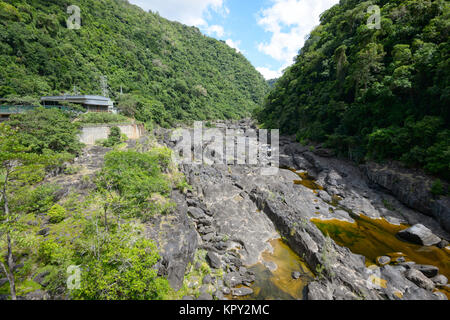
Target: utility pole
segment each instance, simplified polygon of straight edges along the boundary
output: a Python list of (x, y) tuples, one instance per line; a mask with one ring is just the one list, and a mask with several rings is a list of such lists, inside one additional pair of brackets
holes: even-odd
[(80, 93), (78, 90), (77, 86), (75, 85), (74, 84), (73, 91), (73, 95), (79, 95)]
[(109, 97), (108, 87), (107, 82), (107, 77), (103, 75), (100, 78), (100, 85), (103, 97)]

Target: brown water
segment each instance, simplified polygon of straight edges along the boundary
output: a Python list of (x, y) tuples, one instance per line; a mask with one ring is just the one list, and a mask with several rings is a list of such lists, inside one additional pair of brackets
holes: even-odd
[[(232, 299), (251, 300), (296, 300), (304, 298), (304, 290), (306, 286), (314, 277), (313, 273), (309, 269), (304, 262), (295, 252), (291, 250), (289, 246), (280, 239), (274, 239), (270, 243), (274, 249), (272, 253), (267, 251), (262, 254), (262, 259), (266, 262), (271, 262), (277, 264), (277, 269), (272, 271), (261, 262), (247, 269), (255, 273), (256, 280), (251, 287), (255, 292), (250, 296)], [(292, 272), (299, 271), (303, 275), (297, 280), (292, 279)]]
[[(395, 265), (395, 259), (402, 256), (408, 261), (413, 261), (419, 264), (433, 265), (439, 268), (439, 272), (450, 279), (450, 254), (448, 250), (439, 248), (435, 246), (427, 247), (417, 245), (403, 241), (396, 237), (397, 232), (410, 227), (406, 225), (394, 225), (383, 219), (371, 219), (363, 215), (356, 217), (354, 223), (338, 220), (321, 220), (315, 218), (311, 219), (324, 234), (328, 234), (338, 245), (348, 247), (353, 253), (362, 255), (366, 257), (367, 265), (371, 265), (376, 263), (376, 258), (382, 256), (387, 256), (391, 257)], [(441, 291), (450, 296), (448, 291)]]
[[(399, 257), (403, 257), (408, 261), (413, 261), (419, 264), (433, 265), (439, 268), (439, 272), (450, 279), (450, 251), (447, 249), (441, 249), (435, 246), (427, 247), (412, 244), (401, 240), (395, 235), (400, 231), (410, 227), (406, 225), (395, 225), (390, 223), (384, 219), (371, 219), (361, 214), (361, 215), (354, 217), (355, 223), (338, 220), (328, 220), (324, 221), (316, 218), (311, 219), (325, 235), (328, 234), (338, 245), (349, 248), (353, 253), (365, 256), (367, 266), (376, 264), (376, 259), (381, 256), (390, 256), (395, 265), (395, 260)], [(302, 180), (295, 180), (293, 184), (302, 185), (310, 189), (315, 193), (319, 190), (323, 190), (323, 187), (317, 184), (313, 178), (309, 176), (307, 172), (300, 172), (291, 168), (287, 168), (299, 176)], [(333, 196), (332, 205), (338, 206), (340, 199), (339, 197)], [(448, 288), (439, 290), (444, 293), (450, 298), (450, 293)]]
[(307, 172), (301, 172), (291, 168), (287, 169), (293, 172), (299, 176), (300, 180), (294, 180), (294, 184), (298, 185), (302, 185), (314, 191), (315, 192), (317, 192), (317, 190), (324, 190), (323, 187), (316, 183), (316, 180), (310, 176)]

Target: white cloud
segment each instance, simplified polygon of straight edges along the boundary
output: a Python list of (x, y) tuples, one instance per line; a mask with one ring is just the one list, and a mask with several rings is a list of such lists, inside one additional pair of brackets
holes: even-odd
[(227, 45), (235, 49), (236, 49), (237, 52), (242, 52), (242, 49), (241, 51), (239, 47), (241, 43), (241, 41), (240, 40), (236, 41), (233, 41), (232, 39), (228, 39), (225, 41)]
[(272, 33), (270, 42), (258, 43), (258, 49), (262, 52), (281, 62), (285, 65), (284, 68), (292, 63), (299, 50), (304, 44), (306, 36), (311, 32), (314, 27), (320, 23), (320, 14), (339, 2), (339, 0), (272, 0), (274, 4), (270, 8), (262, 10), (258, 19), (258, 24), (262, 26), (265, 31)]
[(262, 74), (266, 80), (270, 80), (272, 79), (279, 78), (281, 75), (281, 71), (275, 71), (265, 67), (257, 67), (256, 70)]
[(141, 7), (146, 10), (158, 11), (160, 15), (168, 19), (177, 21), (190, 26), (207, 26), (206, 18), (210, 15), (211, 11), (217, 12), (223, 15), (227, 15), (229, 11), (224, 4), (225, 0), (128, 0), (132, 3)]
[(214, 35), (214, 34), (218, 37), (223, 37), (225, 34), (224, 28), (222, 26), (218, 25), (212, 25), (205, 28), (205, 30), (206, 34), (210, 35)]

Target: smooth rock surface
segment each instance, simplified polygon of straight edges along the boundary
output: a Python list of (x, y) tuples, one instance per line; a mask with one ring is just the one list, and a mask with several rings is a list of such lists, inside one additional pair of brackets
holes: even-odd
[(426, 246), (430, 246), (435, 245), (441, 242), (441, 239), (432, 233), (432, 231), (421, 224), (417, 224), (407, 229), (403, 230), (398, 233), (398, 236), (402, 239), (406, 241), (420, 245)]

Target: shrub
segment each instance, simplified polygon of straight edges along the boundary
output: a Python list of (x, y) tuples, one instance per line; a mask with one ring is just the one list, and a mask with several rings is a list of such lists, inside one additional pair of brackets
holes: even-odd
[(55, 204), (48, 212), (47, 214), (49, 218), (49, 222), (55, 224), (59, 223), (65, 219), (67, 215), (66, 209), (58, 204)]
[(94, 258), (89, 261), (82, 272), (81, 288), (72, 292), (75, 299), (100, 300), (163, 300), (170, 289), (167, 280), (158, 276), (157, 271), (153, 267), (160, 258), (157, 252), (157, 248), (153, 242), (143, 239), (139, 239), (133, 242), (126, 239), (130, 239), (129, 234), (123, 233), (112, 235), (109, 241), (102, 246), (100, 259)]
[(38, 256), (41, 261), (45, 264), (60, 265), (67, 261), (71, 254), (70, 250), (68, 250), (63, 247), (58, 243), (50, 239), (46, 239), (39, 244), (38, 252)]
[(99, 142), (105, 147), (113, 147), (127, 140), (128, 138), (125, 134), (121, 134), (120, 128), (116, 126), (112, 127), (111, 126), (110, 132), (107, 139), (103, 141)]
[(111, 113), (105, 113), (89, 112), (91, 113), (86, 113), (80, 116), (78, 120), (80, 123), (85, 124), (113, 124), (130, 123), (131, 121), (130, 119), (122, 115)]
[(144, 216), (155, 213), (158, 207), (151, 201), (151, 196), (156, 193), (166, 196), (170, 193), (170, 184), (168, 178), (162, 174), (160, 166), (162, 159), (165, 159), (160, 152), (150, 153), (139, 153), (135, 151), (112, 151), (105, 156), (105, 166), (98, 176), (97, 184), (99, 188), (108, 188), (108, 185), (113, 186), (114, 190), (128, 203), (128, 213)]
[(61, 153), (64, 152), (74, 155), (81, 152), (83, 145), (78, 138), (79, 128), (78, 124), (72, 122), (69, 114), (56, 109), (45, 109), (40, 107), (26, 113), (12, 115), (8, 125), (18, 128), (18, 133), (21, 141), (25, 146), (29, 147), (31, 152), (38, 153), (44, 153), (50, 151)]
[(39, 214), (47, 212), (52, 207), (56, 200), (56, 193), (59, 189), (59, 187), (55, 185), (47, 184), (42, 185), (38, 186), (34, 189), (17, 195), (13, 200), (18, 202), (17, 205), (18, 211), (25, 213), (30, 213)]
[(431, 187), (431, 189), (430, 191), (433, 195), (438, 196), (443, 195), (444, 193), (444, 188), (442, 183), (440, 179), (438, 179), (434, 181)]

